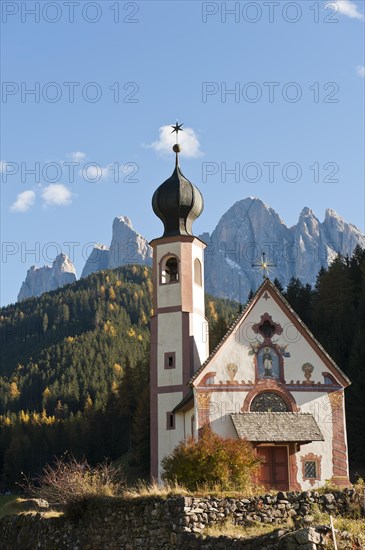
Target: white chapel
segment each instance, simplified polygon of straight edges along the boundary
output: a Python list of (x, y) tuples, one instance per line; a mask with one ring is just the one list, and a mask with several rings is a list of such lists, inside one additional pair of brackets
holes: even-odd
[[(350, 382), (267, 277), (213, 352), (209, 356), (209, 339), (204, 300), (204, 242), (193, 234), (193, 222), (202, 213), (204, 205), (201, 192), (182, 173), (179, 164), (181, 145), (172, 147), (177, 156), (173, 174), (155, 191), (152, 201), (153, 210), (163, 223), (165, 233), (152, 241), (154, 294), (153, 315), (151, 319), (151, 477), (161, 480), (161, 460), (183, 439), (190, 436), (198, 438), (200, 429), (207, 423), (220, 436), (247, 439), (265, 460), (258, 481), (268, 487), (283, 490), (304, 490), (324, 485), (327, 479), (341, 486), (349, 485), (344, 390)], [(182, 129), (176, 124), (175, 131)]]

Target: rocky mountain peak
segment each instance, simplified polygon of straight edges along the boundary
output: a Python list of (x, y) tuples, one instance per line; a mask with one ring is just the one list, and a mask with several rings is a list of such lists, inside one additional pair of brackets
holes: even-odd
[(66, 254), (62, 253), (60, 253), (55, 259), (52, 266), (52, 270), (56, 273), (58, 271), (65, 273), (72, 273), (76, 275), (76, 271), (74, 266), (73, 264)]
[(73, 264), (66, 254), (60, 253), (53, 262), (52, 266), (46, 265), (42, 267), (31, 266), (27, 272), (26, 278), (22, 285), (18, 295), (18, 301), (23, 300), (34, 296), (38, 296), (45, 292), (51, 291), (67, 284), (73, 283), (76, 279), (76, 271)]
[[(226, 297), (245, 302), (251, 289), (255, 290), (262, 281), (262, 274), (252, 266), (261, 256), (264, 251), (270, 261), (277, 265), (270, 272), (271, 279), (277, 278), (285, 287), (293, 276), (297, 277), (304, 283), (314, 284), (319, 269), (330, 265), (337, 253), (351, 255), (357, 243), (365, 249), (365, 237), (359, 229), (348, 223), (332, 209), (327, 208), (324, 221), (320, 222), (311, 209), (307, 206), (302, 209), (297, 224), (289, 228), (281, 219), (275, 210), (256, 197), (248, 197), (237, 202), (223, 215), (212, 233), (203, 233), (200, 237), (208, 246), (205, 252), (205, 275), (206, 291), (219, 297)], [(95, 244), (86, 262), (81, 276), (85, 277), (94, 272), (127, 264), (141, 264), (152, 265), (152, 250), (146, 239), (133, 228), (132, 221), (126, 215), (113, 219), (111, 243), (109, 247), (103, 244)], [(26, 279), (22, 286), (18, 299), (35, 296), (63, 285), (76, 279), (74, 266), (65, 254), (60, 254), (52, 265), (39, 268), (32, 266), (28, 271)]]
[(152, 265), (152, 250), (145, 238), (133, 229), (133, 225), (131, 219), (126, 216), (120, 216), (114, 218), (112, 226), (112, 239), (109, 247), (105, 245), (95, 244), (85, 264), (81, 277), (85, 277), (92, 273), (101, 270), (114, 268), (126, 264), (141, 264)]
[(299, 218), (299, 219), (309, 217), (315, 217), (313, 211), (308, 207), (304, 207), (301, 212)]
[(270, 279), (278, 278), (285, 288), (293, 276), (297, 277), (304, 283), (314, 284), (320, 267), (328, 267), (338, 253), (351, 255), (357, 243), (365, 249), (365, 237), (358, 229), (344, 221), (337, 213), (330, 209), (326, 211), (325, 220), (321, 223), (309, 207), (303, 208), (297, 224), (289, 228), (273, 209), (254, 197), (250, 197), (236, 203), (222, 217), (209, 238), (205, 258), (206, 291), (220, 297), (226, 297), (245, 302), (251, 289), (255, 290), (262, 280), (260, 273), (251, 266), (264, 250), (271, 262), (277, 264), (270, 272)]
[(123, 224), (128, 227), (128, 228), (133, 229), (132, 223), (131, 219), (126, 216), (121, 216), (119, 217), (115, 217), (113, 221), (113, 227), (114, 229), (114, 225)]

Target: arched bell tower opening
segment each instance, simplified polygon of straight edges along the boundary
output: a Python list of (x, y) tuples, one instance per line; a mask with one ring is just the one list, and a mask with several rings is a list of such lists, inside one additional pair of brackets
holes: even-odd
[(175, 283), (179, 282), (179, 260), (177, 256), (172, 254), (168, 254), (160, 261), (160, 275), (159, 273), (160, 284), (168, 284)]
[[(152, 201), (153, 210), (164, 224), (164, 234), (150, 243), (153, 249), (153, 277), (154, 281), (153, 314), (151, 322), (151, 477), (157, 480), (161, 480), (161, 461), (164, 456), (170, 453), (179, 442), (185, 438), (185, 434), (191, 434), (192, 418), (184, 413), (174, 411), (175, 407), (187, 396), (190, 390), (189, 381), (208, 356), (209, 346), (207, 324), (205, 317), (203, 255), (206, 244), (193, 234), (193, 223), (203, 210), (203, 198), (199, 190), (182, 173), (179, 163), (180, 144), (175, 144), (173, 149), (176, 154), (175, 168), (171, 176), (156, 189)], [(176, 125), (174, 131), (181, 131), (181, 125)]]

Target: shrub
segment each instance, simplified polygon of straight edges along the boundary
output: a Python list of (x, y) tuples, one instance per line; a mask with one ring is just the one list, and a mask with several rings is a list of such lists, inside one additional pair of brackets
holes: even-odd
[(209, 488), (215, 488), (219, 486), (221, 490), (243, 490), (248, 488), (259, 468), (262, 462), (261, 458), (256, 456), (250, 443), (242, 439), (224, 438), (214, 433), (208, 425), (202, 428), (199, 439), (189, 438), (178, 445), (169, 456), (165, 457), (162, 462), (163, 472), (163, 480), (169, 482), (175, 482), (186, 487), (190, 490), (197, 490), (202, 487)]
[(27, 480), (21, 486), (25, 491), (33, 496), (47, 500), (50, 504), (68, 507), (69, 505), (88, 497), (95, 496), (116, 496), (121, 495), (125, 486), (125, 479), (121, 468), (112, 466), (109, 462), (105, 462), (94, 467), (90, 466), (86, 460), (78, 461), (72, 457), (57, 458), (53, 465), (46, 465), (40, 475), (36, 478), (32, 480)]

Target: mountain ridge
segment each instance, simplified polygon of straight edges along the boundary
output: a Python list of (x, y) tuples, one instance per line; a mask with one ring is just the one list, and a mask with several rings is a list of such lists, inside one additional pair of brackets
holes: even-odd
[[(257, 197), (248, 197), (235, 202), (221, 217), (213, 231), (203, 233), (198, 237), (208, 244), (205, 254), (205, 277), (206, 291), (214, 295), (244, 302), (251, 290), (255, 290), (261, 282), (261, 273), (251, 265), (258, 262), (263, 252), (270, 263), (276, 266), (271, 268), (270, 278), (277, 278), (285, 288), (292, 277), (297, 277), (304, 283), (314, 284), (318, 272), (322, 267), (327, 268), (337, 254), (351, 255), (356, 245), (365, 248), (365, 235), (353, 224), (347, 222), (333, 208), (327, 208), (322, 223), (310, 207), (304, 206), (299, 214), (297, 223), (288, 227), (276, 211)], [(98, 243), (95, 244), (82, 270), (81, 279), (100, 270), (109, 269), (129, 264), (152, 265), (152, 250), (146, 238), (135, 230), (129, 216), (119, 216), (114, 218), (112, 228), (112, 236), (110, 246)], [(34, 280), (33, 285), (36, 289), (42, 288), (43, 268), (30, 268), (18, 299), (24, 299), (38, 294), (30, 294), (32, 286), (28, 282)], [(37, 278), (41, 279), (37, 286)], [(52, 288), (46, 288), (43, 292)]]

